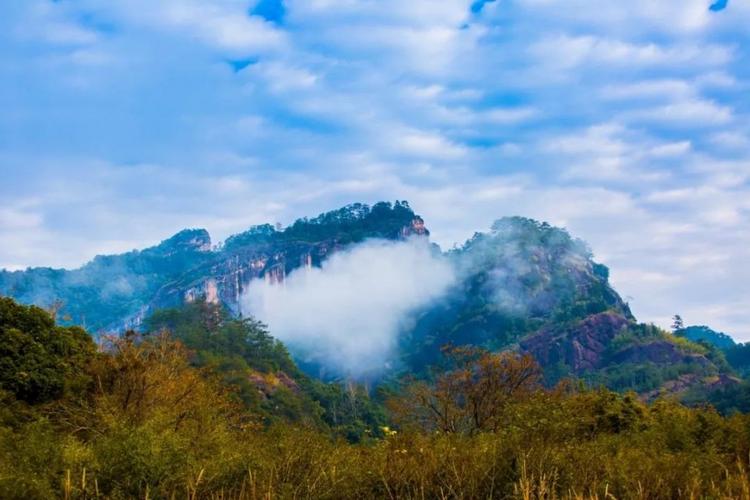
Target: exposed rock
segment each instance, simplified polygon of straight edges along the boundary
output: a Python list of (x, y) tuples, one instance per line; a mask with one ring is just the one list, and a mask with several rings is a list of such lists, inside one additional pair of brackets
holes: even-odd
[(676, 396), (683, 393), (692, 387), (701, 383), (702, 377), (694, 374), (683, 374), (675, 379), (665, 382), (662, 386), (657, 389), (650, 391), (641, 394), (641, 399), (645, 401), (652, 401), (660, 397), (672, 396)]
[(572, 371), (579, 374), (587, 370), (593, 369), (599, 366), (603, 356), (613, 338), (631, 323), (627, 318), (619, 314), (611, 312), (606, 312), (589, 316), (571, 327), (550, 326), (520, 342), (521, 351), (531, 353), (542, 366), (547, 366), (562, 363), (570, 367)]
[(424, 221), (421, 217), (415, 216), (409, 225), (403, 227), (400, 235), (404, 238), (414, 235), (421, 236), (429, 236), (430, 232), (426, 229)]
[(204, 229), (186, 229), (161, 242), (154, 250), (164, 256), (173, 255), (177, 253), (187, 251), (210, 252), (212, 248), (210, 234)]

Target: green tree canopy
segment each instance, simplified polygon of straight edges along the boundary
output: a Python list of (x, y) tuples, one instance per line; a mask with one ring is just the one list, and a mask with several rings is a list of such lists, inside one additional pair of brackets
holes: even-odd
[(0, 388), (14, 395), (17, 399), (31, 403), (43, 403), (60, 397), (67, 392), (80, 389), (88, 380), (84, 372), (84, 367), (90, 362), (96, 351), (96, 347), (89, 335), (82, 328), (56, 326), (52, 317), (44, 310), (35, 306), (25, 306), (15, 303), (12, 299), (3, 297), (0, 301)]

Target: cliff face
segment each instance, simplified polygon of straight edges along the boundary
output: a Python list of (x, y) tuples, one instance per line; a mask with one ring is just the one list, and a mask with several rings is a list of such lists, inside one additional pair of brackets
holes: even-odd
[(613, 311), (609, 311), (562, 324), (550, 324), (519, 342), (520, 351), (532, 354), (545, 369), (549, 382), (552, 383), (564, 376), (573, 376), (587, 380), (595, 385), (604, 385), (617, 390), (634, 390), (640, 393), (644, 399), (652, 399), (664, 395), (681, 396), (695, 390), (710, 391), (737, 383), (723, 359), (708, 347), (685, 341), (653, 326), (640, 324)]
[[(592, 315), (579, 321), (558, 325), (549, 325), (522, 340), (519, 345), (521, 351), (531, 353), (543, 367), (565, 366), (571, 374), (582, 376), (613, 367), (653, 367), (657, 369), (661, 367), (686, 367), (688, 372), (700, 372), (706, 376), (718, 373), (717, 367), (706, 357), (707, 351), (699, 346), (677, 340), (669, 334), (652, 326), (640, 325), (616, 312), (610, 311)], [(660, 383), (665, 382), (657, 376), (654, 380)]]
[(573, 373), (580, 374), (600, 367), (607, 351), (616, 335), (629, 327), (630, 321), (622, 315), (611, 312), (606, 312), (586, 317), (572, 327), (566, 327), (547, 326), (537, 333), (530, 336), (520, 342), (520, 347), (522, 351), (532, 354), (538, 362), (544, 366), (563, 364), (568, 367)]
[(270, 284), (281, 284), (287, 275), (296, 268), (318, 266), (332, 254), (354, 244), (370, 238), (378, 238), (396, 240), (416, 236), (428, 236), (429, 232), (425, 227), (423, 219), (415, 214), (404, 201), (395, 204), (379, 203), (371, 207), (360, 204), (350, 205), (339, 210), (323, 214), (313, 219), (301, 219), (282, 231), (270, 225), (257, 226), (244, 233), (229, 238), (222, 247), (216, 249), (212, 258), (190, 270), (177, 280), (162, 287), (149, 303), (150, 309), (176, 305), (183, 301), (191, 301), (201, 296), (211, 302), (224, 304), (233, 312), (238, 313), (241, 296), (253, 279), (263, 279)]

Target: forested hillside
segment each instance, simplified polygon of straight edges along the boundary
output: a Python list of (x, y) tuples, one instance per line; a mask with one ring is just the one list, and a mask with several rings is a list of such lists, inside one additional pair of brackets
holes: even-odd
[(508, 350), (531, 354), (543, 368), (546, 384), (551, 385), (564, 378), (579, 378), (594, 386), (602, 385), (617, 391), (633, 390), (651, 399), (663, 393), (681, 397), (691, 390), (711, 391), (737, 385), (739, 381), (717, 347), (690, 342), (681, 335), (673, 335), (653, 325), (639, 324), (627, 305), (610, 285), (608, 268), (594, 260), (591, 251), (585, 243), (572, 237), (565, 230), (524, 218), (514, 217), (498, 220), (488, 233), (478, 233), (464, 245), (448, 254), (459, 271), (460, 281), (439, 303), (422, 312), (414, 326), (403, 334), (401, 351), (407, 372), (420, 373), (439, 362), (441, 348), (447, 344), (480, 346), (493, 351)]

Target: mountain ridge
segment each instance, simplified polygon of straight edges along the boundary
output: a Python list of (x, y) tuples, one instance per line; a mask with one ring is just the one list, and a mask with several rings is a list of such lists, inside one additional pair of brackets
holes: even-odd
[[(415, 312), (398, 334), (393, 367), (386, 376), (408, 373), (426, 376), (430, 367), (439, 362), (443, 345), (473, 345), (495, 351), (512, 350), (531, 353), (542, 365), (549, 384), (569, 375), (619, 389), (653, 394), (672, 386), (684, 392), (732, 371), (711, 346), (701, 346), (648, 325), (638, 324), (628, 305), (609, 284), (609, 268), (595, 261), (590, 247), (563, 229), (522, 217), (507, 217), (497, 220), (488, 232), (477, 233), (462, 246), (440, 254), (455, 268), (458, 278), (442, 298)], [(262, 279), (269, 284), (283, 283), (288, 274), (299, 268), (319, 267), (330, 255), (372, 238), (401, 242), (413, 236), (430, 238), (424, 220), (404, 201), (369, 204), (356, 203), (280, 228), (267, 224), (255, 226), (214, 246), (206, 229), (186, 229), (147, 249), (109, 256), (98, 256), (80, 268), (71, 271), (35, 268), (26, 271), (0, 272), (0, 295), (9, 295), (22, 302), (49, 305), (59, 298), (65, 302), (60, 312), (67, 324), (81, 324), (96, 332), (139, 328), (147, 317), (157, 311), (200, 300), (225, 306), (234, 316), (241, 316), (241, 297), (251, 282)]]
[(16, 271), (0, 270), (0, 294), (13, 297), (24, 303), (49, 307), (61, 300), (63, 323), (84, 325), (96, 333), (138, 327), (149, 313), (161, 308), (178, 306), (183, 300), (205, 296), (212, 302), (223, 302), (234, 314), (239, 313), (239, 299), (244, 287), (251, 279), (264, 278), (274, 282), (282, 280), (287, 273), (300, 266), (317, 265), (331, 253), (368, 238), (400, 239), (413, 234), (429, 236), (423, 220), (411, 210), (407, 202), (378, 202), (371, 207), (357, 202), (319, 215), (313, 219), (301, 218), (282, 230), (268, 224), (254, 226), (244, 232), (231, 236), (219, 245), (212, 246), (209, 232), (204, 229), (185, 229), (151, 247), (113, 255), (98, 255), (86, 264), (71, 270), (40, 267)]

